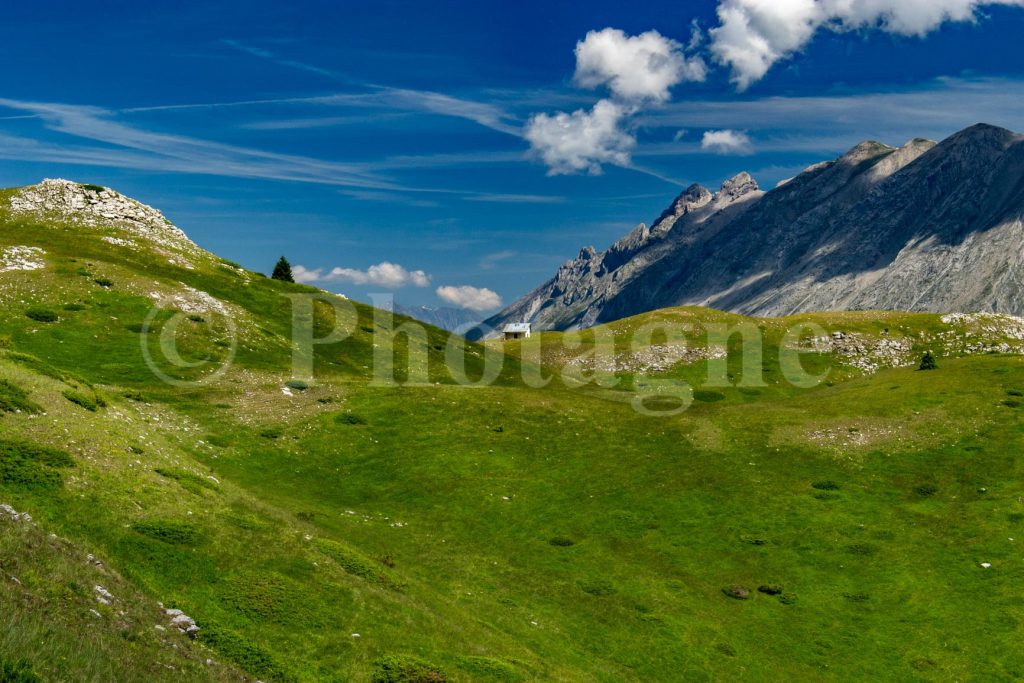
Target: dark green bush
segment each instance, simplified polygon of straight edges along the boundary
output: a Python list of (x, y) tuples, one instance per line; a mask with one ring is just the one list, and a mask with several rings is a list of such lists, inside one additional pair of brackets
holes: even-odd
[(19, 412), (31, 414), (37, 414), (43, 412), (42, 407), (30, 400), (26, 391), (9, 381), (0, 379), (0, 412)]
[(80, 184), (80, 186), (83, 190), (90, 191), (98, 193), (103, 192), (106, 188), (98, 185), (92, 184)]
[(553, 546), (560, 547), (569, 547), (574, 545), (575, 543), (573, 540), (565, 537), (554, 537), (549, 540), (549, 544)]
[(200, 494), (203, 489), (212, 490), (217, 490), (216, 484), (204, 477), (187, 471), (167, 468), (157, 468), (153, 471), (161, 476), (175, 481), (185, 489), (193, 493)]
[(62, 306), (63, 310), (68, 311), (81, 311), (86, 309), (86, 306), (84, 304), (76, 303), (70, 303)]
[(412, 655), (388, 655), (377, 659), (374, 663), (374, 670), (371, 679), (372, 683), (445, 683), (447, 679), (441, 668)]
[(56, 322), (59, 318), (58, 314), (53, 310), (41, 307), (32, 307), (26, 310), (25, 315), (31, 319), (38, 322), (49, 323)]
[(708, 403), (718, 402), (723, 400), (727, 397), (719, 392), (698, 390), (693, 392), (693, 397), (696, 401)]
[(91, 396), (72, 390), (67, 390), (62, 393), (67, 400), (78, 405), (91, 412), (95, 412), (102, 408), (106, 407), (106, 402), (102, 397), (95, 393)]
[(224, 657), (236, 664), (247, 672), (266, 680), (282, 683), (289, 683), (295, 679), (282, 668), (269, 653), (235, 633), (208, 623), (200, 624), (199, 640), (210, 646)]
[(60, 487), (62, 483), (61, 469), (73, 467), (75, 463), (68, 454), (59, 450), (22, 441), (0, 440), (0, 485), (27, 490), (52, 490)]
[(286, 385), (288, 388), (299, 391), (303, 391), (308, 390), (309, 386), (308, 382), (302, 380), (296, 379), (292, 379), (287, 382)]
[(41, 683), (42, 679), (33, 671), (31, 666), (26, 660), (19, 660), (13, 661), (5, 659), (0, 659), (0, 683)]
[(938, 366), (934, 357), (930, 352), (926, 352), (922, 358), (919, 368), (919, 370), (925, 371), (926, 370), (934, 370), (938, 368)]
[(153, 519), (139, 522), (133, 525), (132, 529), (141, 534), (150, 538), (174, 545), (186, 545), (193, 546), (203, 542), (202, 534), (196, 526), (190, 523), (173, 519)]
[(931, 484), (924, 484), (919, 486), (914, 489), (917, 494), (922, 497), (930, 497), (934, 495), (938, 492), (938, 488)]
[(110, 279), (104, 278), (95, 278), (94, 281), (96, 284), (104, 288), (112, 288), (114, 284)]
[(812, 483), (812, 488), (825, 491), (830, 491), (839, 490), (840, 488), (839, 484), (831, 480), (824, 480), (818, 481)]
[(277, 426), (273, 426), (263, 429), (260, 433), (260, 437), (268, 439), (277, 439), (281, 437), (284, 433), (283, 427)]
[(591, 595), (601, 597), (608, 596), (613, 594), (617, 591), (610, 581), (601, 577), (593, 577), (579, 581), (578, 584), (582, 591)]
[(337, 424), (352, 425), (363, 425), (367, 424), (367, 420), (356, 414), (348, 412), (335, 414), (334, 420)]

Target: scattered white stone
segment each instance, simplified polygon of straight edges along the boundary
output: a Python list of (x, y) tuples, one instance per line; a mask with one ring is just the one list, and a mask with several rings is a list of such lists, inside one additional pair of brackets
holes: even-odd
[(130, 247), (135, 246), (135, 243), (133, 241), (116, 237), (108, 236), (104, 236), (100, 238), (103, 241), (117, 246)]
[(98, 602), (105, 605), (109, 605), (114, 598), (104, 587), (97, 585), (94, 588), (94, 594), (97, 601)]
[(353, 633), (352, 632), (351, 637), (355, 638), (359, 638), (361, 637), (359, 633)]
[(102, 618), (102, 616), (99, 612), (94, 609), (90, 608), (89, 611), (93, 615), (98, 618)]
[(178, 629), (181, 633), (185, 634), (194, 639), (200, 629), (192, 618), (186, 615), (181, 609), (164, 609), (164, 614), (170, 618), (170, 625)]
[(294, 395), (290, 388), (288, 387), (283, 387), (282, 390), (282, 394), (289, 397), (293, 397)]
[(27, 513), (18, 513), (13, 507), (8, 504), (0, 504), (0, 515), (6, 516), (8, 518), (12, 521), (31, 522), (33, 517)]
[(979, 564), (982, 568), (987, 569), (991, 567), (992, 566), (991, 563), (985, 562), (983, 562)]
[(46, 253), (41, 248), (25, 246), (11, 246), (0, 251), (0, 273), (12, 271), (29, 271), (41, 269), (46, 266), (40, 256)]

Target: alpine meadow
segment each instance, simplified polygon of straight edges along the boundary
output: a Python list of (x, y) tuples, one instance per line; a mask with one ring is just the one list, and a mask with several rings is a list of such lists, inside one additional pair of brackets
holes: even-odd
[(945, 0), (928, 5), (880, 0), (723, 0), (626, 8), (617, 3), (296, 3), (190, 2), (134, 8), (49, 1), (11, 10), (2, 34), (12, 70), (0, 83), (0, 332), (0, 683), (202, 681), (425, 683), (564, 681), (1024, 681), (1024, 134), (1024, 65), (1014, 39), (1024, 27), (1021, 0)]

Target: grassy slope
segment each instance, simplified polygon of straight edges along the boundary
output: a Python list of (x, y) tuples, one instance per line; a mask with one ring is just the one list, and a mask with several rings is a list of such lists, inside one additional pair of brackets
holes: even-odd
[[(0, 274), (1, 373), (46, 413), (0, 415), (0, 440), (23, 439), (67, 450), (76, 466), (60, 470), (62, 484), (41, 489), (0, 475), (0, 501), (32, 512), (39, 530), (0, 520), (0, 544), (17, 551), (17, 573), (36, 572), (41, 581), (0, 590), (3, 612), (32, 625), (0, 641), (3, 660), (26, 658), (47, 679), (102, 679), (105, 665), (120, 678), (142, 680), (168, 650), (145, 624), (161, 622), (154, 601), (180, 607), (199, 621), (202, 638), (173, 650), (183, 669), (210, 656), (229, 665), (191, 668), (191, 676), (232, 677), (232, 663), (265, 680), (370, 680), (381, 657), (415, 655), (454, 680), (904, 679), (1009, 678), (1024, 676), (1024, 660), (1017, 647), (1024, 610), (1017, 592), (1024, 568), (1016, 543), (1024, 542), (1020, 402), (1024, 363), (1006, 355), (943, 360), (936, 373), (897, 369), (862, 378), (849, 367), (835, 368), (833, 385), (800, 391), (777, 383), (758, 389), (717, 389), (679, 418), (650, 419), (594, 392), (525, 388), (507, 377), (498, 387), (373, 387), (366, 381), (373, 343), (366, 329), (320, 356), (324, 382), (289, 399), (280, 392), (288, 369), (288, 303), (280, 294), (303, 290), (238, 272), (211, 258), (184, 270), (149, 252), (133, 253), (98, 240), (100, 232), (0, 219), (0, 245), (37, 245), (47, 250), (45, 270)], [(155, 381), (142, 362), (136, 325), (152, 305), (145, 292), (185, 282), (239, 307), (243, 342), (231, 373), (202, 390), (178, 390)], [(90, 595), (72, 587), (62, 603), (51, 596), (60, 586), (91, 586), (93, 567), (79, 560), (87, 550), (125, 577), (114, 594), (133, 595), (127, 628), (108, 614), (89, 630), (106, 646), (83, 649), (74, 633), (89, 619)], [(937, 317), (867, 314), (817, 317), (828, 329), (939, 331)], [(213, 318), (186, 330), (191, 354), (219, 356), (224, 332)], [(782, 598), (756, 592), (745, 602), (722, 594), (732, 585), (781, 584)], [(109, 405), (92, 412), (64, 398), (67, 391), (102, 396)], [(59, 322), (36, 323), (24, 311), (39, 304), (59, 312)], [(667, 373), (697, 381), (705, 367), (699, 363)], [(725, 314), (691, 311), (653, 314), (715, 320)], [(614, 324), (620, 338), (650, 317)], [(561, 359), (560, 337), (549, 336), (544, 351)], [(70, 540), (48, 549), (43, 540), (50, 530)], [(124, 632), (148, 634), (119, 649)], [(361, 307), (361, 325), (372, 330), (372, 311)], [(49, 576), (51, 563), (46, 552), (68, 567)], [(27, 606), (45, 598), (54, 609), (43, 612)], [(768, 354), (769, 379), (780, 377)]]

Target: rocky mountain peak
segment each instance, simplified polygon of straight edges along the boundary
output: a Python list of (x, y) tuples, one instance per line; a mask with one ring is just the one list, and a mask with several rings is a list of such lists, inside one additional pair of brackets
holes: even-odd
[(698, 184), (693, 184), (682, 192), (651, 226), (650, 232), (660, 232), (670, 229), (675, 222), (684, 215), (704, 206), (712, 201), (713, 195), (708, 189)]
[(715, 196), (716, 199), (726, 199), (730, 201), (734, 201), (747, 195), (754, 192), (758, 192), (760, 189), (757, 183), (749, 173), (745, 172), (741, 172), (723, 183), (720, 190)]
[(56, 219), (83, 226), (98, 227), (110, 226), (137, 237), (164, 247), (190, 251), (198, 249), (179, 228), (175, 226), (156, 209), (102, 186), (79, 183), (63, 179), (45, 179), (39, 184), (23, 188), (10, 198), (10, 210), (16, 214), (35, 214)]

